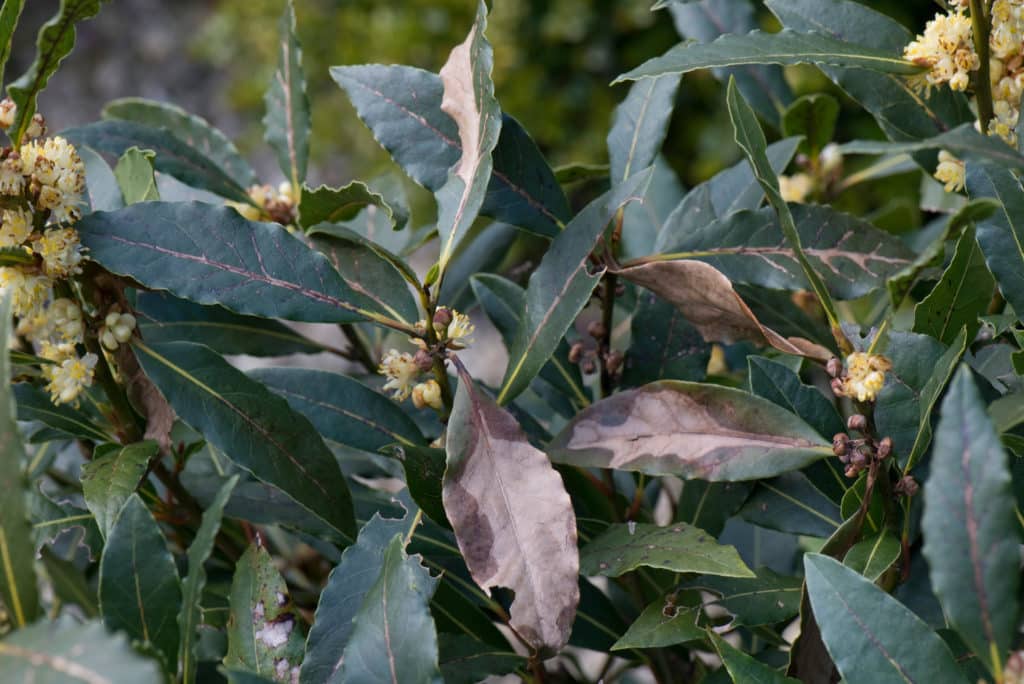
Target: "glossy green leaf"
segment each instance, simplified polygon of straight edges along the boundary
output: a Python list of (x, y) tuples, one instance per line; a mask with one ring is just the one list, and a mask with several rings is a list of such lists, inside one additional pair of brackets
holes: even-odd
[(284, 581), (265, 547), (253, 543), (237, 562), (230, 592), (230, 614), (227, 625), (228, 649), (223, 664), (230, 668), (238, 668), (281, 681), (293, 681), (298, 674), (304, 650), (304, 639), (299, 627), (298, 617)]
[(987, 311), (995, 286), (995, 282), (987, 267), (983, 256), (976, 240), (973, 226), (965, 229), (958, 242), (952, 261), (934, 288), (915, 308), (914, 331), (930, 335), (944, 344), (952, 344), (965, 327), (967, 339), (973, 341), (981, 324), (979, 318)]
[(181, 603), (181, 589), (177, 570), (163, 534), (150, 512), (137, 494), (131, 494), (127, 499), (108, 535), (100, 563), (99, 584), (100, 605), (105, 624), (112, 630), (124, 630), (134, 639), (150, 644), (157, 649), (170, 672), (178, 659), (179, 629), (176, 619)]
[(439, 658), (441, 671), (445, 684), (476, 684), (489, 676), (493, 676), (513, 673), (518, 668), (525, 665), (526, 660), (510, 649), (499, 649), (467, 636), (441, 633), (439, 637)]
[(263, 368), (252, 371), (249, 375), (286, 400), (294, 411), (306, 416), (320, 434), (332, 441), (359, 449), (374, 452), (390, 444), (397, 443), (410, 446), (423, 445), (426, 440), (413, 420), (393, 401), (356, 380), (343, 375), (326, 371), (296, 368)]
[(280, 22), (277, 46), (278, 64), (264, 97), (266, 113), (263, 119), (265, 130), (264, 138), (277, 155), (279, 166), (296, 194), (305, 179), (309, 154), (309, 139), (312, 126), (310, 107), (306, 92), (306, 85), (302, 67), (302, 52), (296, 34), (295, 12), (293, 2), (289, 0)]
[[(443, 87), (439, 75), (409, 66), (358, 65), (331, 67), (331, 76), (347, 94), (361, 119), (371, 130), (377, 140), (412, 179), (430, 190), (438, 190), (446, 182), (449, 169), (459, 161), (462, 150), (456, 123), (441, 110)], [(512, 117), (503, 114), (499, 141), (492, 153), (494, 168), (481, 213), (542, 235), (555, 236), (570, 213), (569, 205), (557, 180), (532, 139)]]
[(686, 583), (685, 587), (702, 589), (718, 595), (709, 604), (722, 607), (735, 617), (739, 624), (750, 626), (773, 624), (792, 617), (798, 613), (802, 584), (802, 579), (778, 574), (765, 566), (754, 570), (756, 577), (746, 578), (725, 577), (708, 575)]
[(846, 554), (843, 559), (844, 564), (862, 575), (872, 582), (876, 582), (900, 559), (902, 550), (900, 542), (889, 530), (882, 530), (872, 537), (867, 538), (854, 545)]
[(956, 128), (929, 138), (914, 142), (855, 141), (842, 145), (839, 150), (846, 154), (884, 154), (907, 153), (945, 149), (958, 158), (973, 162), (993, 163), (1007, 168), (1024, 169), (1024, 156), (1019, 153), (996, 138), (982, 135), (974, 129), (973, 124), (962, 124)]
[(752, 524), (784, 532), (823, 538), (829, 538), (842, 523), (839, 507), (811, 482), (804, 473), (790, 472), (773, 479), (760, 481), (738, 514)]
[(614, 184), (627, 179), (635, 172), (645, 169), (653, 163), (664, 141), (681, 77), (677, 75), (670, 75), (652, 79), (632, 85), (626, 97), (615, 110), (612, 126), (607, 138), (610, 161), (610, 174)]
[(206, 306), (174, 297), (165, 292), (141, 292), (137, 293), (135, 308), (140, 334), (148, 343), (185, 340), (205, 345), (223, 354), (242, 354), (264, 357), (299, 353), (313, 354), (328, 351), (323, 345), (307, 338), (297, 331), (276, 321), (233, 313), (224, 307), (213, 305)]
[(185, 342), (158, 343), (150, 346), (140, 343), (135, 346), (140, 365), (178, 415), (227, 457), (260, 479), (282, 490), (294, 501), (342, 534), (355, 537), (355, 524), (350, 493), (336, 461), (310, 422), (288, 406), (287, 402), (244, 374), (207, 347)]
[(37, 52), (34, 60), (25, 73), (8, 86), (8, 94), (17, 106), (14, 123), (8, 131), (9, 136), (16, 146), (21, 143), (36, 111), (38, 97), (63, 60), (73, 49), (76, 37), (76, 24), (93, 17), (99, 12), (104, 0), (62, 0), (58, 12), (40, 29), (37, 40)]
[(676, 606), (661, 599), (646, 607), (625, 633), (612, 647), (612, 651), (636, 648), (661, 648), (704, 638), (704, 632), (698, 621), (700, 610), (681, 606)]
[(498, 397), (498, 404), (508, 403), (527, 388), (546, 363), (579, 313), (587, 303), (600, 278), (601, 270), (592, 275), (588, 270), (589, 258), (618, 208), (635, 198), (650, 178), (649, 173), (638, 173), (587, 205), (552, 243), (536, 270), (531, 274), (527, 290), (525, 311), (509, 354), (510, 359)]
[(395, 230), (403, 229), (407, 216), (397, 214), (381, 195), (370, 189), (366, 184), (359, 181), (353, 181), (342, 187), (334, 189), (323, 184), (315, 189), (302, 185), (299, 209), (299, 225), (307, 229), (324, 222), (333, 223), (351, 220), (364, 208), (373, 207), (382, 211), (392, 223)]
[(977, 239), (989, 268), (998, 282), (1000, 292), (1016, 311), (1024, 311), (1024, 254), (1021, 247), (1024, 236), (1024, 220), (1022, 216), (1024, 205), (1020, 183), (1009, 170), (993, 164), (969, 164), (967, 168), (967, 189), (972, 198), (992, 197), (1001, 203), (993, 214), (977, 223)]
[(832, 453), (824, 439), (802, 420), (765, 399), (726, 387), (674, 381), (660, 381), (637, 389), (620, 392), (591, 406), (579, 414), (549, 445), (548, 452), (553, 461), (581, 466), (611, 468), (644, 472), (653, 475), (674, 474), (681, 477), (715, 481), (749, 480), (770, 477), (799, 468)]
[(213, 550), (215, 540), (221, 525), (224, 509), (239, 479), (239, 475), (233, 475), (221, 486), (213, 500), (203, 513), (201, 524), (188, 550), (188, 573), (182, 583), (182, 604), (177, 619), (180, 634), (177, 667), (182, 684), (193, 684), (196, 680), (198, 654), (196, 645), (199, 640), (198, 628), (202, 620), (202, 595), (206, 585), (207, 577), (204, 565)]
[[(790, 210), (805, 255), (832, 294), (841, 299), (854, 299), (882, 286), (888, 277), (911, 263), (913, 252), (897, 239), (859, 219), (826, 206), (796, 205)], [(758, 285), (775, 289), (798, 290), (807, 288), (807, 282), (799, 261), (779, 226), (779, 219), (770, 208), (757, 211), (740, 211), (690, 231), (677, 242), (667, 247), (656, 259), (699, 259), (712, 265), (735, 283)]]
[(639, 303), (631, 320), (631, 344), (626, 353), (623, 366), (622, 383), (623, 387), (637, 387), (661, 379), (700, 381), (705, 378), (711, 348), (693, 325), (689, 323), (677, 307), (649, 292), (638, 294)]
[(167, 290), (173, 295), (203, 304), (219, 304), (239, 313), (314, 322), (349, 322), (372, 316), (384, 317), (374, 301), (353, 291), (326, 259), (276, 224), (248, 222), (233, 209), (196, 202), (154, 202), (110, 212), (95, 212), (76, 224), (90, 257), (112, 272), (131, 277), (150, 288)]
[(94, 419), (83, 411), (67, 405), (54, 405), (50, 399), (49, 394), (42, 389), (26, 383), (13, 384), (13, 395), (17, 403), (17, 419), (24, 421), (38, 421), (61, 434), (71, 438), (79, 438), (99, 442), (112, 442), (112, 437), (94, 423)]
[(722, 661), (723, 665), (736, 684), (784, 684), (798, 682), (781, 673), (733, 646), (719, 636), (713, 631), (709, 630), (707, 635)]
[(137, 653), (130, 645), (124, 634), (111, 634), (98, 620), (80, 624), (67, 616), (53, 622), (42, 621), (7, 635), (0, 643), (0, 669), (11, 682), (31, 682), (35, 684), (66, 684), (70, 682), (102, 682), (106, 684), (163, 684), (166, 680), (156, 662)]
[(799, 375), (782, 363), (760, 356), (749, 356), (748, 361), (748, 374), (751, 391), (755, 394), (765, 398), (797, 415), (817, 430), (822, 437), (829, 438), (838, 433), (844, 431), (845, 426), (834, 403), (815, 387), (803, 384)]
[(442, 485), (446, 462), (445, 450), (429, 447), (409, 445), (394, 446), (391, 454), (401, 461), (405, 474), (405, 479), (410, 495), (423, 512), (438, 525), (450, 529), (450, 525), (443, 507)]
[(215, 161), (174, 135), (171, 131), (125, 120), (108, 120), (66, 130), (62, 135), (77, 146), (87, 145), (108, 158), (118, 158), (132, 146), (155, 151), (154, 167), (158, 171), (167, 174), (188, 185), (209, 191), (232, 200), (249, 203), (250, 199), (244, 188)]
[(683, 43), (671, 49), (663, 55), (649, 60), (639, 67), (618, 77), (615, 82), (657, 77), (662, 75), (687, 73), (697, 69), (752, 64), (772, 64), (787, 65), (808, 63), (842, 67), (861, 68), (879, 72), (906, 75), (918, 74), (922, 68), (890, 52), (841, 41), (819, 33), (806, 33), (785, 29), (778, 33), (766, 33), (756, 30), (744, 35), (725, 34), (708, 44)]
[(11, 53), (14, 32), (25, 4), (25, 0), (11, 0), (0, 5), (0, 80), (2, 80), (4, 69)]
[(150, 461), (158, 452), (157, 442), (146, 441), (115, 448), (112, 452), (96, 457), (82, 466), (81, 482), (86, 505), (93, 514), (104, 538), (108, 538), (123, 505), (136, 490), (148, 470)]
[(144, 201), (152, 201), (160, 199), (154, 174), (153, 161), (156, 154), (149, 150), (141, 150), (136, 147), (131, 147), (122, 155), (114, 169), (114, 174), (122, 193), (124, 204), (128, 205)]
[(802, 153), (816, 157), (826, 145), (832, 141), (839, 112), (839, 104), (835, 98), (826, 94), (816, 94), (802, 96), (788, 107), (782, 117), (783, 135), (788, 136), (800, 136), (804, 138), (800, 148)]
[(817, 554), (806, 554), (804, 563), (808, 593), (823, 640), (840, 673), (851, 684), (878, 684), (916, 682), (942, 682), (951, 684), (965, 682), (949, 650), (938, 635), (904, 606), (863, 577), (829, 557)]
[(164, 128), (191, 148), (199, 151), (223, 170), (241, 187), (246, 188), (257, 183), (255, 172), (227, 136), (204, 119), (170, 103), (142, 98), (129, 97), (110, 101), (102, 110), (102, 118), (130, 121), (153, 128)]
[(0, 597), (13, 627), (23, 628), (40, 616), (39, 597), (33, 563), (35, 554), (25, 502), (25, 495), (28, 485), (23, 474), (24, 450), (15, 420), (18, 412), (9, 380), (10, 364), (6, 351), (9, 347), (11, 319), (11, 298), (7, 294), (0, 296), (0, 335), (6, 353), (0, 354), (0, 418), (0, 472), (6, 473), (0, 480)]
[(932, 584), (951, 625), (978, 656), (994, 676), (1000, 676), (1006, 655), (1015, 639), (1018, 610), (1020, 528), (1014, 512), (1015, 504), (1006, 454), (986, 413), (985, 405), (967, 366), (960, 367), (943, 402), (925, 490), (925, 509), (921, 524), (924, 535), (924, 553), (929, 565)]
[(742, 561), (734, 547), (718, 544), (715, 539), (702, 530), (682, 523), (675, 523), (665, 527), (641, 523), (615, 524), (584, 546), (580, 552), (580, 573), (586, 576), (603, 576), (616, 577), (640, 567), (653, 567), (679, 572), (690, 572), (735, 577), (753, 577), (753, 573)]
[(682, 482), (682, 490), (677, 501), (675, 522), (683, 522), (706, 531), (716, 538), (721, 534), (727, 522), (742, 505), (753, 489), (754, 482), (708, 482), (703, 480), (691, 479)]

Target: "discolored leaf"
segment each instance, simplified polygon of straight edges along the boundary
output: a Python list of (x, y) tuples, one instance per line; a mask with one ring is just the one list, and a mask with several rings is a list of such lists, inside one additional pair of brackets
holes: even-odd
[(663, 76), (632, 85), (626, 97), (616, 108), (613, 123), (607, 139), (610, 162), (610, 174), (614, 184), (628, 179), (632, 174), (653, 164), (667, 133), (668, 124), (672, 114), (675, 97), (681, 78), (677, 75)]
[(237, 562), (230, 592), (230, 613), (227, 626), (228, 650), (223, 662), (226, 667), (247, 670), (279, 682), (291, 683), (300, 671), (304, 640), (299, 627), (298, 618), (284, 580), (275, 567), (272, 558), (264, 547), (252, 543)]
[(707, 635), (733, 681), (739, 684), (784, 684), (797, 682), (733, 646), (716, 634), (713, 630), (708, 630)]
[(133, 493), (128, 497), (108, 535), (100, 562), (99, 581), (100, 608), (106, 625), (112, 630), (125, 630), (132, 638), (155, 646), (168, 669), (172, 671), (178, 655), (179, 631), (176, 619), (181, 603), (181, 590), (177, 570), (160, 528), (138, 495)]
[(265, 130), (264, 138), (277, 154), (279, 166), (289, 182), (296, 195), (305, 179), (308, 162), (310, 133), (312, 126), (310, 109), (302, 66), (302, 53), (296, 34), (294, 6), (292, 0), (288, 1), (280, 22), (277, 46), (278, 64), (264, 97), (266, 112), (263, 121)]
[(580, 552), (580, 573), (586, 576), (603, 576), (616, 577), (641, 567), (654, 567), (681, 573), (697, 573), (736, 577), (752, 577), (753, 573), (746, 567), (733, 546), (719, 545), (714, 538), (702, 530), (682, 523), (675, 523), (665, 527), (641, 523), (613, 524), (603, 533), (584, 546)]
[(111, 452), (97, 457), (82, 466), (81, 482), (86, 505), (93, 514), (104, 538), (108, 537), (118, 515), (124, 504), (135, 491), (148, 470), (150, 459), (158, 454), (158, 446), (156, 442), (147, 441), (114, 448)]
[(925, 490), (925, 509), (921, 524), (924, 535), (924, 554), (928, 561), (931, 581), (949, 622), (997, 679), (1000, 675), (1004, 658), (1015, 639), (1018, 610), (1020, 528), (1014, 512), (1015, 504), (1006, 454), (986, 413), (984, 404), (967, 366), (961, 366), (955, 377), (943, 402)]
[(149, 346), (137, 341), (135, 346), (142, 368), (181, 418), (230, 459), (260, 479), (282, 490), (296, 503), (345, 536), (355, 537), (355, 522), (349, 490), (333, 456), (308, 420), (291, 409), (285, 400), (275, 395), (206, 347), (185, 342), (160, 343)]
[(203, 304), (218, 304), (239, 313), (314, 322), (349, 322), (368, 317), (386, 318), (386, 314), (377, 312), (377, 303), (353, 291), (326, 259), (276, 224), (248, 222), (233, 209), (196, 202), (152, 202), (112, 212), (95, 212), (75, 225), (92, 258), (114, 273), (129, 276), (150, 288), (167, 290), (173, 295)]
[(466, 563), (476, 583), (488, 593), (494, 587), (504, 587), (516, 592), (510, 611), (510, 626), (533, 648), (550, 656), (567, 643), (579, 599), (577, 577), (579, 573), (576, 521), (568, 494), (545, 454), (531, 446), (513, 417), (476, 389), (471, 378), (460, 367), (460, 384), (448, 428), (447, 445), (448, 466), (443, 485), (444, 505)]
[(773, 624), (798, 614), (802, 585), (802, 579), (777, 574), (766, 566), (755, 569), (756, 577), (744, 578), (713, 576), (705, 576), (686, 583), (686, 587), (703, 589), (717, 594), (719, 598), (711, 600), (709, 604), (722, 607), (735, 617), (739, 624), (750, 626)]
[(842, 676), (852, 684), (868, 683), (947, 682), (951, 684), (965, 682), (949, 650), (938, 635), (895, 599), (855, 572), (829, 557), (817, 554), (806, 554), (804, 560), (807, 588), (822, 639)]
[(621, 269), (619, 275), (651, 291), (673, 304), (698, 330), (705, 340), (730, 343), (746, 340), (769, 345), (785, 353), (804, 356), (824, 361), (834, 355), (829, 350), (805, 339), (793, 337), (786, 338), (761, 323), (733, 288), (729, 279), (711, 265), (695, 260), (657, 261)]
[(188, 574), (182, 582), (182, 604), (177, 620), (181, 638), (178, 653), (177, 668), (182, 684), (193, 684), (196, 680), (199, 635), (198, 628), (202, 620), (202, 595), (206, 585), (207, 577), (204, 565), (213, 550), (216, 537), (221, 525), (224, 509), (239, 479), (239, 475), (232, 475), (221, 487), (210, 504), (204, 512), (200, 526), (188, 550)]
[(42, 621), (7, 635), (0, 643), (0, 671), (12, 682), (32, 682), (36, 684), (65, 684), (69, 682), (92, 682), (108, 684), (163, 684), (166, 680), (156, 662), (137, 653), (130, 645), (124, 634), (111, 634), (98, 620), (79, 624), (68, 616), (54, 621)]
[(832, 452), (824, 439), (799, 418), (764, 399), (727, 387), (674, 381), (660, 381), (637, 389), (620, 392), (585, 409), (547, 447), (552, 460), (575, 465), (637, 471), (654, 475), (673, 474), (683, 477), (714, 481), (748, 480), (769, 477), (800, 468)]
[(973, 227), (967, 227), (959, 239), (953, 259), (935, 287), (915, 308), (914, 332), (929, 334), (944, 344), (952, 344), (965, 327), (968, 341), (974, 339), (981, 325), (979, 317), (987, 311), (995, 286), (995, 282), (987, 267), (983, 256), (976, 240)]
[(612, 647), (612, 651), (636, 648), (661, 648), (704, 638), (704, 630), (698, 624), (700, 609), (673, 605), (662, 598), (646, 607), (625, 633)]

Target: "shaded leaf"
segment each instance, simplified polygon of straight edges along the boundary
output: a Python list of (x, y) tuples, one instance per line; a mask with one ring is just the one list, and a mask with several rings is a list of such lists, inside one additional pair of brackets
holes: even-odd
[(840, 146), (840, 151), (846, 154), (885, 154), (908, 153), (945, 149), (958, 158), (972, 162), (990, 162), (1009, 168), (1024, 169), (1024, 156), (998, 139), (983, 135), (975, 130), (973, 124), (963, 124), (953, 129), (930, 138), (914, 142), (854, 141)]
[(783, 684), (797, 682), (733, 646), (720, 637), (713, 631), (709, 630), (707, 635), (733, 681), (738, 684)]
[(299, 206), (299, 225), (306, 229), (325, 222), (332, 223), (351, 220), (363, 209), (370, 206), (378, 208), (383, 212), (396, 230), (402, 229), (408, 217), (397, 213), (385, 200), (383, 196), (370, 189), (366, 184), (359, 181), (353, 181), (342, 187), (334, 188), (322, 185), (314, 189), (303, 184)]
[(840, 673), (852, 684), (866, 683), (883, 684), (890, 682), (904, 684), (909, 681), (932, 682), (965, 682), (949, 650), (940, 638), (911, 612), (868, 580), (829, 557), (817, 554), (806, 554), (804, 562), (808, 592), (822, 638)]
[(111, 634), (98, 620), (78, 624), (68, 616), (53, 622), (42, 621), (7, 635), (0, 643), (0, 668), (11, 681), (30, 682), (37, 684), (65, 684), (70, 681), (102, 682), (112, 684), (161, 684), (166, 681), (156, 662), (140, 655), (132, 648), (124, 634)]
[(355, 526), (349, 490), (334, 458), (308, 420), (291, 409), (285, 400), (275, 395), (206, 347), (185, 342), (160, 343), (149, 346), (139, 342), (134, 346), (142, 368), (181, 418), (230, 459), (260, 479), (282, 490), (294, 501), (345, 536), (354, 537)]
[(925, 509), (921, 524), (924, 535), (924, 554), (928, 561), (932, 584), (951, 625), (997, 678), (1001, 675), (1002, 663), (1015, 638), (1018, 609), (1020, 527), (1014, 513), (1015, 504), (1006, 454), (986, 413), (984, 404), (967, 366), (960, 367), (943, 402), (925, 490)]
[(809, 480), (805, 474), (797, 472), (788, 472), (776, 478), (759, 482), (739, 513), (745, 520), (756, 525), (789, 533), (825, 538), (830, 537), (842, 523), (842, 517), (838, 506)]
[(77, 152), (85, 167), (86, 189), (91, 211), (111, 211), (123, 208), (124, 204), (122, 195), (116, 179), (110, 166), (101, 155), (88, 146), (82, 145), (77, 148)]
[(394, 447), (392, 454), (402, 462), (409, 494), (424, 513), (438, 525), (451, 529), (443, 505), (442, 485), (446, 462), (444, 450), (430, 447), (403, 445)]
[(1016, 311), (1024, 311), (1024, 259), (1020, 247), (1024, 238), (1024, 213), (1024, 193), (1019, 182), (1009, 170), (994, 164), (967, 164), (967, 190), (972, 198), (987, 197), (997, 199), (1000, 203), (993, 215), (977, 222), (977, 239), (989, 268), (998, 282), (1000, 292)]
[(826, 145), (832, 141), (839, 112), (839, 105), (836, 99), (826, 94), (814, 94), (801, 97), (791, 104), (783, 114), (782, 127), (784, 136), (800, 136), (804, 138), (800, 148), (802, 153), (816, 157)]
[(441, 672), (446, 684), (476, 684), (490, 676), (509, 674), (526, 663), (525, 659), (510, 649), (501, 650), (465, 635), (442, 634), (438, 634)]
[(492, 587), (504, 587), (516, 592), (510, 611), (510, 625), (530, 646), (546, 654), (557, 652), (568, 640), (579, 598), (577, 579), (579, 573), (576, 521), (568, 494), (545, 454), (531, 446), (513, 417), (474, 387), (473, 380), (460, 368), (460, 384), (448, 428), (447, 447), (448, 464), (443, 487), (444, 505), (466, 564), (478, 586), (489, 593)]
[(685, 587), (698, 588), (718, 594), (719, 598), (711, 600), (710, 604), (722, 607), (735, 617), (739, 624), (750, 626), (773, 624), (798, 614), (802, 585), (802, 579), (778, 574), (765, 566), (754, 570), (756, 577), (747, 578), (725, 577), (708, 575), (688, 582)]
[(616, 577), (641, 567), (655, 567), (681, 573), (689, 572), (736, 577), (752, 577), (753, 574), (740, 558), (735, 548), (718, 544), (715, 539), (702, 530), (682, 523), (677, 523), (664, 527), (641, 523), (613, 524), (603, 533), (584, 546), (580, 552), (580, 573), (586, 576), (600, 576)]
[(612, 126), (607, 138), (610, 161), (610, 174), (614, 184), (627, 179), (634, 173), (650, 166), (654, 161), (664, 141), (676, 94), (681, 78), (677, 75), (670, 75), (645, 81), (632, 85), (626, 97), (615, 110)]
[(124, 630), (134, 639), (150, 644), (157, 649), (169, 672), (178, 659), (179, 631), (176, 619), (181, 603), (181, 590), (177, 570), (162, 533), (155, 520), (138, 495), (130, 494), (108, 535), (100, 563), (99, 578), (99, 600), (105, 624), (112, 630)]
[(769, 477), (800, 468), (832, 452), (823, 438), (802, 420), (768, 401), (731, 388), (674, 381), (663, 381), (618, 393), (585, 409), (553, 440), (548, 449), (553, 461), (576, 465), (638, 471), (654, 475), (673, 474), (683, 477), (715, 481), (747, 480)]
[(112, 437), (94, 424), (92, 417), (81, 410), (67, 405), (54, 405), (48, 394), (42, 389), (26, 383), (13, 384), (13, 395), (17, 403), (17, 419), (24, 421), (38, 421), (61, 434), (71, 438), (79, 438), (100, 442), (112, 441)]
[(631, 343), (625, 357), (621, 383), (623, 387), (635, 387), (660, 379), (699, 381), (704, 380), (711, 351), (697, 330), (675, 306), (649, 292), (644, 292), (638, 295), (639, 302), (631, 321)]
[(986, 265), (976, 239), (973, 227), (965, 229), (958, 242), (953, 259), (934, 288), (915, 308), (914, 332), (929, 334), (944, 344), (952, 344), (965, 327), (967, 340), (973, 340), (981, 326), (979, 317), (987, 311), (995, 286), (995, 282)]
[(122, 193), (124, 204), (128, 205), (144, 201), (160, 200), (154, 175), (153, 160), (156, 154), (148, 150), (143, 151), (136, 147), (131, 147), (120, 158), (114, 170), (114, 174)]
[(638, 618), (612, 647), (613, 651), (634, 648), (661, 648), (704, 638), (704, 630), (698, 624), (700, 609), (674, 605), (662, 598), (646, 607)]
[(722, 532), (728, 519), (741, 507), (753, 488), (754, 482), (707, 482), (703, 480), (694, 479), (683, 481), (676, 509), (675, 520), (704, 530), (716, 539)]
[(49, 546), (43, 546), (40, 551), (40, 557), (56, 597), (63, 603), (77, 605), (88, 619), (99, 617), (99, 609), (96, 593), (89, 585), (84, 573), (71, 561), (65, 560), (54, 553)]
[(302, 67), (302, 52), (296, 35), (294, 7), (293, 2), (289, 0), (280, 22), (277, 46), (278, 64), (264, 97), (266, 113), (263, 119), (265, 140), (277, 154), (279, 166), (296, 194), (305, 179), (309, 153), (309, 137), (312, 126), (310, 108), (306, 93), (306, 85)]
[(104, 538), (108, 537), (123, 506), (128, 499), (136, 490), (148, 470), (150, 459), (158, 454), (157, 442), (147, 441), (114, 448), (111, 452), (100, 456), (94, 455), (93, 460), (82, 465), (81, 482), (86, 505), (93, 514)]
[(834, 403), (815, 387), (803, 384), (798, 374), (782, 363), (760, 356), (749, 356), (748, 361), (748, 377), (752, 393), (767, 399), (797, 415), (814, 428), (823, 437), (828, 438), (845, 431), (845, 426)]
[(872, 582), (877, 582), (899, 559), (902, 551), (900, 542), (890, 531), (882, 530), (877, 534), (861, 541), (854, 545), (846, 554), (843, 559), (844, 564), (862, 575)]

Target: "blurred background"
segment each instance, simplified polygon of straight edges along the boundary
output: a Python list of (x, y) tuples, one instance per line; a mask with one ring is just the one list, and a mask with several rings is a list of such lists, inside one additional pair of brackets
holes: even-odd
[[(276, 31), (284, 0), (110, 0), (97, 18), (81, 25), (75, 52), (42, 95), (40, 108), (55, 130), (96, 119), (104, 103), (117, 97), (140, 96), (172, 102), (206, 118), (232, 136), (269, 183), (278, 180), (275, 165), (261, 139), (262, 95), (274, 66)], [(651, 0), (493, 0), (488, 35), (495, 49), (495, 83), (501, 106), (524, 124), (554, 166), (571, 162), (606, 163), (605, 139), (613, 108), (628, 86), (608, 86), (613, 77), (674, 45), (680, 39), (668, 11), (650, 12)], [(355, 178), (368, 178), (390, 169), (387, 160), (327, 72), (331, 64), (402, 63), (438, 71), (452, 46), (463, 40), (475, 12), (475, 0), (294, 0), (314, 115), (315, 146), (310, 182), (336, 185)], [(694, 185), (738, 158), (724, 107), (724, 90), (708, 73), (700, 73), (684, 79), (665, 154), (685, 186)], [(21, 73), (32, 59), (37, 28), (58, 9), (59, 0), (32, 0), (26, 6), (7, 73), (9, 81)], [(937, 9), (936, 0), (864, 0), (917, 32)], [(838, 136), (844, 139), (877, 135), (873, 123), (846, 100)], [(787, 77), (797, 94), (832, 88), (814, 68), (787, 69)], [(758, 16), (764, 28), (774, 30), (771, 16), (764, 10)]]

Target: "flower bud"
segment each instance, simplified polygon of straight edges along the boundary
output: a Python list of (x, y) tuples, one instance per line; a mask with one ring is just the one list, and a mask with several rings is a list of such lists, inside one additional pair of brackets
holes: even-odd
[(896, 484), (894, 489), (896, 493), (903, 494), (907, 496), (912, 497), (918, 492), (919, 486), (916, 480), (911, 476), (908, 475), (901, 478)]
[(15, 103), (9, 98), (4, 98), (0, 103), (0, 128), (7, 129), (13, 125), (16, 117), (17, 107)]
[(842, 374), (843, 368), (843, 363), (838, 357), (831, 357), (826, 364), (826, 371), (831, 377), (836, 378)]
[(615, 374), (621, 368), (624, 358), (623, 354), (619, 351), (613, 351), (606, 356), (605, 363), (607, 371), (611, 374)]
[(431, 379), (424, 383), (417, 384), (412, 391), (412, 400), (416, 408), (423, 408), (427, 406), (439, 411), (442, 407), (442, 402), (440, 386), (435, 380)]
[(446, 329), (453, 319), (453, 314), (447, 307), (439, 307), (435, 312), (433, 318), (433, 322), (435, 329), (440, 330)]
[(583, 360), (581, 364), (580, 364), (582, 372), (587, 375), (592, 374), (596, 371), (596, 363), (592, 357), (588, 357)]
[(582, 342), (575, 342), (570, 348), (568, 355), (568, 359), (570, 363), (579, 363), (584, 351), (584, 346)]
[(100, 341), (103, 347), (104, 347), (110, 351), (115, 351), (119, 348), (119, 343), (114, 333), (108, 328), (104, 327), (100, 334)]
[(433, 366), (434, 360), (432, 355), (424, 349), (419, 349), (412, 359), (421, 372), (427, 372), (431, 370)]
[(840, 397), (845, 396), (844, 381), (840, 378), (834, 378), (830, 384), (832, 390), (835, 395)]
[(833, 438), (833, 453), (837, 456), (847, 455), (849, 438), (845, 433), (837, 433)]
[(592, 321), (587, 327), (587, 331), (590, 336), (597, 340), (601, 340), (605, 338), (607, 330), (603, 323), (599, 321)]
[(852, 414), (847, 421), (847, 427), (849, 430), (863, 432), (867, 427), (867, 420), (865, 416), (861, 414)]
[(890, 437), (884, 437), (879, 443), (877, 449), (877, 456), (879, 460), (883, 460), (889, 457), (892, 451), (892, 441)]
[(116, 325), (119, 321), (120, 317), (120, 312), (113, 311), (108, 313), (104, 320), (104, 324), (108, 327), (112, 327)]
[(861, 470), (852, 464), (849, 464), (845, 470), (844, 473), (847, 478), (856, 478), (860, 471)]
[(851, 465), (859, 469), (864, 468), (868, 462), (868, 453), (862, 448), (858, 448), (851, 454), (850, 461)]
[(37, 112), (33, 116), (26, 130), (26, 136), (29, 140), (44, 137), (47, 129), (45, 119), (41, 114)]

